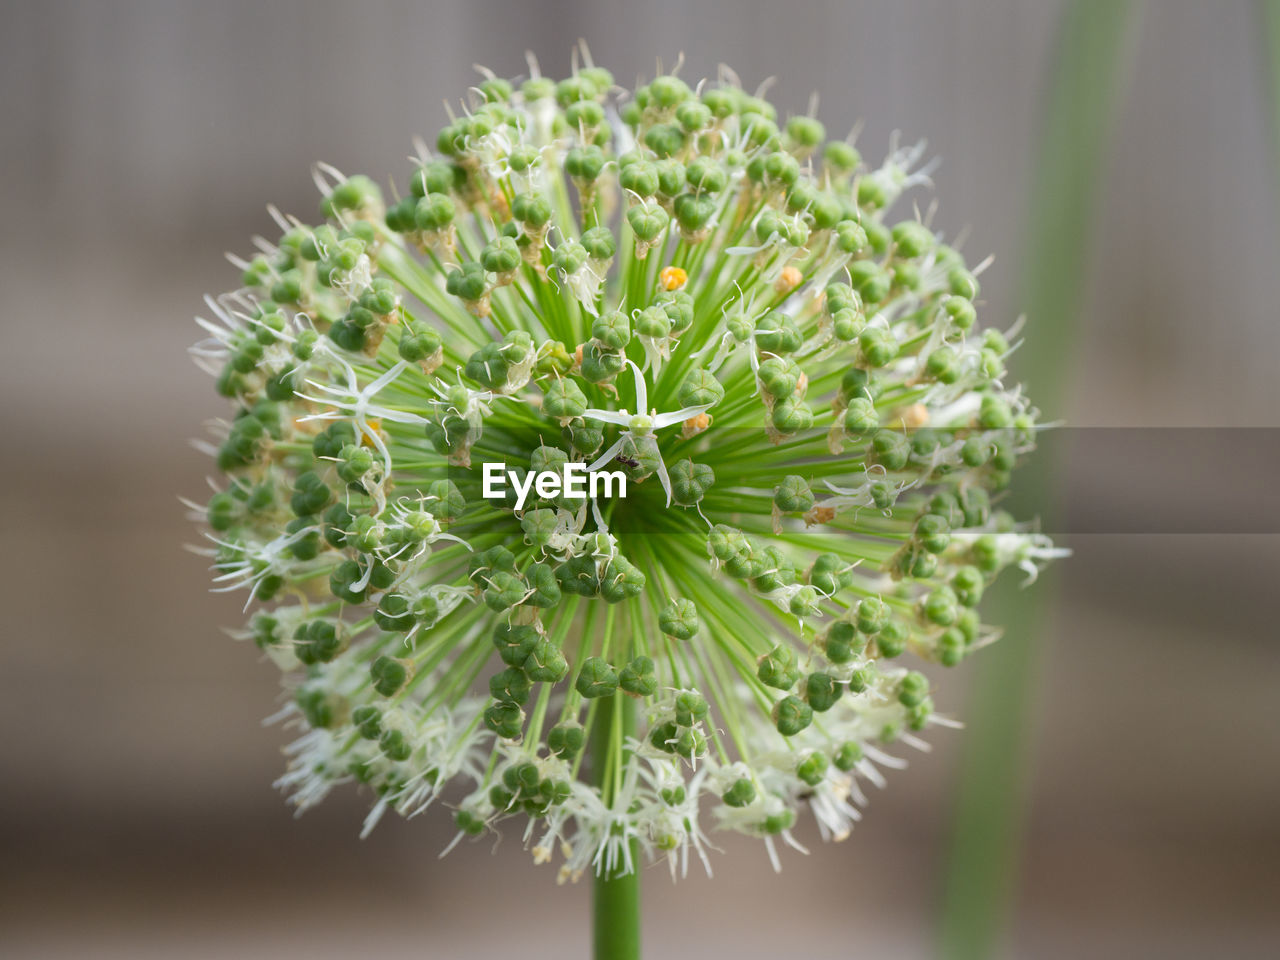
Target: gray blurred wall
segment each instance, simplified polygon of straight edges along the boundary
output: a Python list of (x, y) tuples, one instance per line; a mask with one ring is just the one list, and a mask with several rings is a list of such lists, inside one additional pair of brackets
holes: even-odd
[[(348, 793), (295, 824), (271, 787), (284, 734), (258, 725), (276, 701), (275, 671), (220, 632), (240, 616), (236, 601), (208, 595), (203, 563), (179, 548), (193, 537), (175, 495), (201, 491), (207, 463), (186, 442), (222, 407), (185, 355), (202, 294), (236, 282), (221, 255), (271, 227), (265, 204), (306, 215), (315, 207), (310, 162), (403, 179), (412, 134), (430, 135), (474, 76), (473, 61), (515, 76), (532, 48), (548, 73), (564, 73), (576, 37), (625, 84), (686, 52), (683, 76), (696, 79), (728, 61), (751, 86), (772, 75), (779, 109), (801, 113), (816, 89), (829, 131), (864, 124), (859, 146), (875, 157), (896, 128), (939, 153), (937, 225), (998, 258), (984, 279), (987, 317), (1003, 324), (1016, 317), (1022, 231), (1061, 3), (494, 3), (6, 2), (0, 10), (0, 196), (7, 225), (0, 235), (0, 429), (6, 440), (0, 473), (0, 783), (0, 953), (16, 956), (321, 956), (377, 949), (394, 956), (562, 955), (585, 951), (586, 889), (558, 889), (514, 847), (470, 847), (436, 863), (449, 832), (442, 816), (385, 825), (366, 843), (355, 840), (363, 800)], [(1078, 537), (1062, 571), (1040, 687), (1030, 831), (1008, 950), (1018, 956), (1271, 956), (1280, 942), (1274, 904), (1280, 855), (1276, 633), (1270, 591), (1280, 553), (1276, 536), (1226, 537)], [(1280, 249), (1262, 45), (1254, 3), (1147, 2), (1128, 57), (1127, 88), (1097, 192), (1098, 214), (1086, 295), (1065, 418), (1076, 425), (1280, 425), (1275, 269)], [(930, 956), (956, 769), (963, 733), (895, 778), (850, 842), (791, 859), (776, 880), (756, 847), (735, 845), (714, 863), (720, 877), (675, 888), (653, 873), (647, 931), (655, 955), (776, 956), (805, 932), (815, 948), (887, 956)], [(1124, 464), (1072, 463), (1063, 484), (1077, 504), (1125, 482)], [(530, 917), (526, 932), (493, 921), (497, 907)], [(963, 681), (958, 676), (944, 706), (964, 715)]]

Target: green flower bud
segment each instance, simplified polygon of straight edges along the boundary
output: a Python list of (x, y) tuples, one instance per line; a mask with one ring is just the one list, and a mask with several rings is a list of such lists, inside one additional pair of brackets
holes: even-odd
[(774, 406), (771, 416), (772, 425), (780, 432), (787, 435), (792, 435), (810, 429), (813, 424), (813, 412), (807, 403), (792, 396), (781, 400)]
[(855, 622), (858, 630), (862, 633), (868, 635), (874, 635), (883, 629), (889, 621), (889, 608), (880, 597), (868, 597), (859, 601), (856, 611)]
[(669, 222), (669, 214), (660, 206), (635, 205), (627, 211), (627, 220), (638, 241), (645, 243), (653, 243), (666, 228)]
[(950, 525), (944, 517), (931, 513), (922, 514), (917, 520), (914, 529), (914, 536), (923, 548), (930, 553), (939, 554), (945, 551), (950, 542)]
[(783, 736), (793, 736), (799, 733), (810, 725), (813, 719), (813, 709), (805, 702), (795, 695), (788, 695), (774, 705), (772, 714), (776, 728)]
[(933, 235), (929, 229), (917, 221), (905, 221), (899, 223), (892, 228), (892, 237), (897, 255), (908, 258), (914, 258), (919, 257), (928, 252), (933, 248), (935, 240)]
[(452, 270), (448, 273), (446, 281), (446, 291), (464, 301), (470, 303), (478, 302), (485, 296), (489, 288), (484, 268), (480, 263), (468, 262), (460, 268)]
[(784, 691), (793, 688), (800, 678), (800, 670), (796, 667), (794, 651), (789, 646), (777, 645), (771, 652), (760, 659), (757, 672), (758, 679), (767, 686)]
[(961, 460), (967, 466), (973, 468), (979, 467), (986, 463), (992, 454), (992, 445), (982, 437), (973, 436), (967, 439), (961, 447)]
[(802, 372), (796, 363), (788, 358), (770, 357), (762, 361), (757, 371), (757, 376), (762, 389), (771, 397), (778, 399), (788, 398), (795, 392)]
[(801, 619), (816, 616), (820, 608), (820, 594), (811, 586), (805, 585), (791, 595), (788, 601), (788, 609), (791, 614)]
[(683, 193), (675, 197), (673, 207), (676, 218), (682, 230), (688, 233), (695, 233), (707, 226), (716, 212), (716, 201), (705, 193)]
[(530, 680), (538, 682), (556, 683), (565, 678), (570, 668), (563, 652), (548, 638), (540, 636), (534, 644), (528, 656), (523, 663), (523, 670)]
[(501, 660), (509, 666), (523, 667), (540, 638), (535, 628), (528, 625), (511, 626), (507, 624), (500, 624), (494, 629), (492, 640)]
[(890, 471), (898, 471), (905, 468), (910, 458), (911, 450), (910, 442), (903, 434), (890, 430), (880, 430), (872, 437), (870, 453), (874, 461)]
[(408, 669), (404, 663), (386, 656), (379, 656), (371, 665), (370, 671), (374, 689), (383, 696), (389, 697), (394, 695), (404, 686), (408, 679)]
[(375, 622), (383, 630), (389, 632), (406, 632), (414, 626), (416, 619), (412, 612), (408, 598), (401, 594), (389, 593), (384, 595), (374, 613)]
[(350, 444), (342, 448), (338, 458), (337, 469), (338, 476), (347, 484), (357, 484), (372, 470), (374, 465), (373, 452), (367, 447)]
[(836, 226), (836, 246), (844, 253), (852, 255), (862, 253), (868, 249), (870, 242), (865, 228), (857, 222), (852, 220), (842, 220)]
[(520, 737), (525, 717), (524, 711), (520, 705), (510, 702), (496, 702), (489, 705), (484, 712), (483, 719), (486, 727), (503, 739), (514, 740)]
[(711, 467), (705, 464), (696, 464), (689, 460), (677, 461), (669, 467), (669, 477), (671, 484), (673, 502), (683, 506), (692, 506), (700, 502), (707, 491), (714, 483), (715, 477)]
[(917, 706), (927, 695), (929, 688), (929, 682), (925, 676), (917, 672), (910, 672), (901, 678), (898, 689), (898, 701), (903, 705), (909, 707)]
[(794, 116), (788, 119), (785, 128), (789, 149), (801, 154), (806, 154), (818, 146), (825, 139), (825, 129), (822, 123), (812, 117), (804, 116)]
[(862, 747), (858, 743), (851, 741), (845, 741), (836, 752), (833, 758), (834, 765), (842, 771), (847, 772), (851, 771), (863, 757)]
[(843, 424), (846, 432), (855, 437), (869, 433), (878, 428), (880, 419), (873, 403), (864, 397), (855, 397), (850, 401), (843, 418)]
[(614, 695), (619, 683), (618, 674), (610, 664), (600, 657), (592, 656), (584, 662), (575, 683), (575, 688), (582, 697), (589, 699)]
[(619, 171), (619, 182), (621, 187), (636, 194), (643, 199), (648, 199), (657, 193), (659, 184), (657, 167), (651, 161), (640, 159), (622, 167)]
[(963, 606), (973, 608), (980, 602), (985, 586), (985, 579), (982, 573), (974, 566), (964, 566), (957, 570), (951, 581), (951, 586), (956, 595), (957, 599)]
[(871, 260), (858, 260), (848, 264), (852, 287), (859, 293), (865, 304), (877, 304), (884, 300), (890, 293), (892, 282), (888, 273), (877, 263)]
[(439, 232), (451, 224), (456, 214), (455, 206), (451, 198), (443, 193), (430, 193), (418, 200), (414, 209), (414, 225), (420, 231)]
[(1013, 414), (1008, 403), (1004, 398), (991, 394), (987, 394), (982, 397), (978, 421), (980, 427), (987, 430), (1003, 429), (1011, 426), (1013, 419)]
[(659, 108), (670, 108), (690, 98), (692, 94), (687, 84), (676, 76), (659, 76), (650, 83), (648, 89), (652, 103)]
[(295, 650), (299, 660), (305, 664), (327, 663), (332, 661), (348, 647), (348, 638), (346, 632), (340, 628), (340, 624), (325, 620), (315, 620), (300, 627), (295, 636), (296, 645)]
[(585, 733), (581, 725), (573, 721), (558, 724), (552, 727), (547, 736), (547, 745), (550, 751), (562, 757), (569, 759), (577, 755), (583, 748), (585, 741)]
[(943, 308), (955, 327), (961, 331), (966, 332), (971, 329), (976, 321), (976, 311), (971, 301), (961, 296), (952, 296), (943, 301)]
[(831, 675), (819, 672), (809, 674), (805, 682), (805, 697), (810, 707), (817, 712), (824, 712), (831, 709), (839, 700), (843, 692), (841, 685)]
[(397, 729), (389, 729), (383, 731), (379, 739), (379, 746), (385, 756), (394, 762), (403, 762), (408, 760), (412, 753), (412, 747), (402, 731)]
[(851, 585), (853, 581), (852, 567), (833, 552), (817, 555), (809, 572), (809, 582), (825, 595), (832, 595), (837, 591)]
[(368, 740), (378, 740), (382, 733), (381, 722), (382, 715), (378, 707), (371, 706), (361, 706), (352, 711), (351, 719), (353, 727), (358, 731), (360, 738)]
[(329, 505), (333, 498), (332, 490), (325, 484), (321, 476), (316, 471), (308, 471), (298, 476), (290, 502), (291, 509), (297, 516), (308, 516), (316, 514)]
[(489, 685), (490, 694), (496, 701), (521, 705), (527, 702), (531, 688), (530, 679), (522, 670), (512, 667), (508, 667), (489, 678)]
[(565, 156), (564, 165), (565, 172), (571, 177), (584, 182), (593, 182), (598, 179), (604, 167), (605, 161), (603, 153), (600, 148), (593, 145), (579, 147), (572, 147)]
[(579, 130), (583, 129), (592, 130), (600, 126), (605, 121), (605, 112), (603, 107), (595, 101), (579, 101), (568, 106), (565, 112), (565, 120), (572, 129)]
[(518, 194), (512, 204), (512, 214), (514, 219), (527, 226), (537, 229), (546, 225), (551, 217), (551, 207), (549, 201), (540, 194)]
[(897, 357), (899, 348), (897, 343), (890, 332), (880, 327), (866, 327), (859, 336), (859, 344), (862, 358), (867, 365), (874, 368), (883, 367)]
[(967, 645), (964, 634), (958, 627), (950, 627), (939, 637), (937, 645), (937, 659), (942, 665), (950, 667), (958, 665), (965, 655)]
[(680, 193), (684, 185), (686, 175), (684, 165), (676, 159), (664, 159), (655, 164), (658, 175), (658, 192), (661, 197), (674, 198)]
[(687, 728), (679, 731), (674, 744), (674, 752), (687, 759), (691, 760), (705, 753), (706, 741), (704, 734), (696, 728)]
[(642, 570), (622, 556), (615, 556), (600, 583), (600, 594), (608, 603), (618, 603), (627, 598), (639, 595), (642, 591), (646, 582), (646, 577)]
[(869, 689), (875, 678), (875, 671), (869, 666), (856, 669), (851, 672), (848, 682), (849, 691), (853, 694), (860, 694)]
[(670, 319), (664, 310), (657, 306), (652, 306), (639, 312), (636, 317), (636, 333), (641, 336), (657, 339), (664, 339), (670, 332)]
[(686, 100), (677, 107), (676, 118), (682, 129), (689, 133), (697, 132), (709, 125), (712, 117), (712, 111), (706, 104), (693, 100)]
[(787, 475), (774, 490), (773, 504), (781, 513), (804, 513), (813, 507), (815, 500), (814, 496), (807, 482), (802, 477), (795, 475)]
[(799, 779), (810, 786), (816, 786), (824, 780), (829, 765), (829, 761), (825, 754), (815, 751), (810, 753), (797, 765), (796, 774)]
[(851, 662), (861, 656), (866, 644), (865, 639), (857, 632), (852, 624), (846, 621), (838, 621), (829, 628), (826, 637), (824, 651), (827, 658), (832, 664), (838, 665)]
[(728, 179), (726, 171), (718, 162), (708, 157), (699, 157), (692, 161), (686, 168), (686, 181), (690, 189), (697, 193), (717, 194), (723, 191), (727, 185)]
[(948, 273), (948, 289), (953, 296), (966, 299), (970, 301), (976, 299), (979, 293), (979, 285), (975, 275), (962, 267), (955, 267)]
[(837, 175), (847, 175), (855, 171), (861, 161), (860, 153), (851, 145), (842, 141), (831, 141), (825, 145), (823, 153), (823, 161), (829, 171)]
[(322, 205), (322, 212), (327, 216), (331, 216), (334, 211), (357, 211), (382, 206), (381, 191), (371, 179), (362, 175), (355, 175), (334, 187), (333, 191)]
[(941, 626), (948, 626), (955, 622), (958, 614), (956, 593), (949, 587), (943, 586), (933, 590), (926, 596), (921, 607), (921, 612), (925, 619), (934, 624)]
[(593, 558), (584, 556), (576, 556), (557, 566), (556, 575), (562, 590), (567, 593), (588, 597), (594, 596), (601, 589)]
[(529, 589), (522, 602), (529, 607), (548, 609), (556, 607), (561, 601), (562, 595), (554, 570), (549, 564), (539, 563), (530, 566), (526, 572), (526, 579)]
[(926, 375), (943, 383), (950, 384), (958, 382), (961, 372), (959, 357), (953, 348), (943, 345), (931, 351), (926, 360), (925, 367)]
[(497, 571), (490, 574), (487, 585), (483, 592), (484, 603), (491, 609), (497, 612), (503, 612), (518, 604), (523, 600), (527, 587), (523, 580), (511, 573), (504, 571)]
[(664, 608), (659, 615), (659, 627), (662, 632), (679, 640), (688, 640), (696, 635), (699, 625), (696, 608), (693, 602), (685, 598), (676, 598)]
[(639, 656), (631, 660), (618, 674), (618, 686), (625, 692), (640, 697), (652, 696), (658, 690), (658, 683), (655, 664), (651, 658), (644, 656)]
[(584, 378), (593, 383), (602, 383), (615, 377), (622, 369), (625, 363), (625, 358), (623, 354), (609, 350), (605, 345), (593, 339), (584, 344), (581, 371)]
[(655, 747), (669, 753), (675, 753), (676, 743), (680, 735), (680, 730), (674, 722), (667, 722), (655, 726), (650, 732), (649, 741)]
[(722, 795), (722, 799), (725, 804), (732, 807), (745, 807), (754, 801), (756, 797), (756, 788), (749, 777), (741, 777), (732, 784)]
[(658, 157), (663, 159), (673, 157), (680, 152), (684, 145), (685, 139), (685, 132), (678, 124), (654, 124), (645, 134), (643, 138), (645, 145), (655, 153)]
[(719, 403), (724, 397), (724, 388), (713, 374), (704, 369), (698, 368), (690, 372), (682, 383), (676, 400), (681, 407), (696, 406)]
[(604, 262), (612, 260), (616, 251), (616, 241), (611, 231), (605, 227), (595, 227), (584, 231), (580, 241), (588, 256), (592, 260)]
[(333, 727), (338, 720), (345, 704), (340, 698), (321, 689), (302, 687), (295, 696), (295, 702), (309, 725), (317, 729), (327, 729)]
[(695, 691), (686, 690), (677, 694), (675, 702), (675, 723), (682, 727), (691, 727), (707, 718), (709, 710), (708, 704), (703, 696)]

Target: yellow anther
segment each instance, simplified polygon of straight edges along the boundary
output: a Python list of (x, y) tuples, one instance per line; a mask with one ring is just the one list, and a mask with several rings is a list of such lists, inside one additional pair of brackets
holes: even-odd
[(905, 429), (914, 429), (924, 427), (929, 421), (929, 410), (924, 404), (916, 403), (900, 409), (897, 413), (896, 418)]
[(783, 294), (788, 293), (795, 289), (803, 281), (803, 275), (797, 267), (788, 265), (781, 272), (774, 286), (776, 291)]
[(686, 283), (688, 278), (687, 273), (684, 269), (673, 266), (666, 266), (660, 272), (660, 284), (662, 288), (668, 291), (674, 291), (683, 287)]
[(704, 431), (710, 426), (712, 419), (705, 411), (687, 419), (682, 424), (682, 438), (687, 439)]
[(375, 418), (370, 418), (365, 421), (365, 429), (361, 429), (361, 445), (372, 448), (376, 446), (373, 440), (373, 435), (376, 434), (382, 436), (383, 433), (380, 420)]

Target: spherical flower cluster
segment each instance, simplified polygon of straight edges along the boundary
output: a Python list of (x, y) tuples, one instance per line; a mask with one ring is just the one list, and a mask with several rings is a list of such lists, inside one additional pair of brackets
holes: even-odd
[[(517, 85), (488, 74), (398, 187), (317, 166), (321, 220), (311, 224), (275, 213), (283, 234), (243, 261), (240, 289), (208, 301), (207, 337), (193, 352), (232, 406), (208, 447), (224, 477), (199, 513), (220, 587), (243, 590), (254, 610), (244, 633), (283, 671), (289, 701), (282, 716), (302, 730), (281, 783), (304, 809), (347, 780), (368, 786), (375, 798), (367, 829), (388, 809), (412, 816), (439, 799), (452, 808), (460, 840), (517, 818), (535, 860), (561, 859), (561, 877), (632, 870), (640, 856), (669, 858), (674, 875), (705, 854), (712, 825), (764, 838), (772, 858), (805, 807), (827, 837), (848, 835), (865, 794), (938, 717), (922, 663), (953, 667), (998, 634), (976, 611), (985, 587), (1009, 564), (1033, 573), (1058, 550), (991, 504), (1034, 439), (1037, 412), (1005, 377), (1007, 335), (977, 326), (978, 273), (919, 216), (889, 216), (901, 196), (927, 182), (919, 147), (895, 149), (876, 167), (805, 114), (781, 121), (770, 103), (741, 89), (731, 71), (695, 88), (669, 74), (628, 93), (590, 64), (557, 83), (537, 73)], [(573, 465), (583, 474), (621, 474), (627, 495), (584, 497), (519, 481)], [(484, 485), (486, 463), (512, 471), (496, 496)]]

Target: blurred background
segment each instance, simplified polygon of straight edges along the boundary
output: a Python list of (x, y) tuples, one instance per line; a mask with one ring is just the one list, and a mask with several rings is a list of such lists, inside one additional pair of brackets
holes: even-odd
[[(559, 887), (513, 843), (468, 845), (437, 861), (453, 830), (445, 816), (386, 822), (365, 842), (356, 838), (367, 799), (348, 789), (297, 822), (272, 787), (286, 733), (259, 724), (277, 705), (277, 671), (220, 630), (240, 618), (238, 600), (209, 594), (205, 562), (180, 548), (195, 537), (175, 496), (201, 494), (208, 463), (186, 443), (223, 405), (185, 355), (203, 294), (237, 282), (221, 254), (272, 228), (264, 205), (312, 215), (311, 161), (403, 181), (412, 134), (432, 135), (482, 64), (514, 77), (531, 49), (552, 76), (564, 75), (577, 37), (626, 85), (684, 54), (687, 80), (731, 63), (750, 88), (771, 75), (780, 112), (804, 112), (815, 89), (830, 133), (864, 122), (859, 147), (877, 160), (896, 128), (938, 153), (936, 224), (950, 236), (967, 227), (969, 256), (997, 255), (984, 279), (985, 321), (1005, 326), (1024, 310), (1045, 346), (1014, 364), (1049, 414), (1081, 427), (1280, 427), (1275, 267), (1280, 258), (1267, 19), (1260, 3), (1159, 0), (1117, 17), (1113, 4), (1046, 2), (520, 2), (3, 2), (0, 35), (0, 189), (8, 227), (0, 236), (0, 428), (6, 438), (0, 481), (0, 955), (16, 957), (401, 957), (582, 956), (588, 948), (588, 887)], [(1107, 533), (1109, 520), (1152, 498), (1177, 512), (1275, 501), (1276, 433), (1237, 434), (1272, 473), (1241, 478), (1231, 455), (1212, 450), (1154, 474), (1119, 444), (1060, 450), (1030, 488), (1063, 505), (1062, 539), (1077, 553), (1034, 592), (1051, 603), (1039, 615), (1015, 597), (1006, 641), (948, 680), (939, 706), (972, 722), (969, 731), (943, 734), (877, 797), (851, 840), (793, 855), (775, 878), (759, 845), (728, 842), (713, 879), (671, 886), (662, 867), (646, 876), (648, 955), (770, 957), (792, 952), (885, 957), (1270, 957), (1280, 954), (1280, 668), (1274, 596), (1280, 549), (1275, 524), (1256, 534)]]

